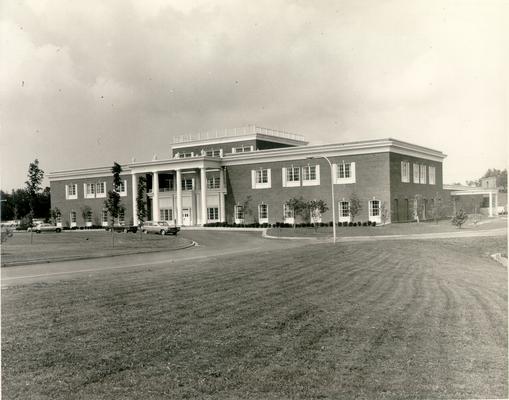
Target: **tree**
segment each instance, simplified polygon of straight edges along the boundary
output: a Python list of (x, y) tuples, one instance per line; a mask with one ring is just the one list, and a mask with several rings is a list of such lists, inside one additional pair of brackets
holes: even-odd
[(326, 204), (323, 200), (312, 200), (307, 203), (307, 207), (309, 211), (310, 216), (316, 232), (317, 228), (317, 225), (318, 221), (321, 217), (322, 214), (326, 212), (328, 208)]
[(353, 192), (349, 200), (350, 204), (350, 211), (351, 221), (353, 222), (356, 216), (358, 215), (362, 208), (362, 206), (355, 192)]
[(385, 225), (388, 219), (388, 215), (389, 215), (385, 202), (381, 202), (380, 211), (380, 215), (382, 224)]
[(297, 197), (289, 199), (286, 203), (285, 203), (289, 209), (291, 209), (294, 217), (293, 220), (293, 227), (295, 230), (296, 220), (296, 216), (300, 216), (304, 217), (308, 210), (308, 206), (307, 204), (302, 197), (296, 198)]
[(488, 169), (481, 179), (484, 178), (492, 177), (496, 177), (496, 187), (501, 189), (502, 192), (507, 192), (507, 169), (501, 170), (495, 168), (493, 169)]
[(462, 209), (460, 209), (453, 217), (451, 221), (452, 224), (458, 227), (458, 229), (461, 229), (461, 226), (467, 221), (468, 217), (467, 213)]
[(27, 192), (29, 197), (29, 205), (30, 209), (29, 214), (30, 225), (31, 224), (34, 216), (35, 207), (37, 200), (37, 195), (42, 188), (41, 185), (44, 176), (44, 172), (39, 166), (39, 162), (36, 158), (31, 164), (30, 162), (27, 177), (28, 178), (25, 183)]
[(81, 209), (83, 219), (85, 222), (85, 226), (86, 224), (87, 221), (88, 223), (88, 217), (92, 212), (91, 207), (87, 205), (84, 205)]
[(146, 189), (147, 185), (146, 184), (147, 181), (145, 176), (140, 176), (138, 180), (137, 193), (136, 203), (137, 205), (137, 210), (138, 224), (141, 226), (145, 220), (147, 214), (146, 199), (145, 201)]
[(415, 195), (412, 209), (413, 211), (413, 215), (414, 221), (415, 219), (418, 224), (420, 221), (420, 215), (422, 214), (423, 210), (423, 205), (422, 196), (418, 194), (416, 195)]
[(58, 220), (61, 216), (61, 212), (59, 208), (57, 207), (56, 207), (50, 210), (50, 217), (52, 221), (53, 224), (56, 225)]
[(111, 218), (112, 244), (114, 246), (114, 228), (115, 221), (124, 210), (124, 208), (120, 202), (120, 193), (121, 180), (120, 175), (122, 171), (122, 167), (118, 163), (114, 162), (114, 164), (111, 170), (113, 177), (113, 190), (108, 191), (107, 198), (104, 203), (106, 209)]
[(443, 214), (443, 208), (442, 199), (438, 196), (438, 192), (433, 198), (432, 200), (431, 213), (432, 217), (435, 222), (435, 224), (438, 224), (439, 219), (442, 218)]

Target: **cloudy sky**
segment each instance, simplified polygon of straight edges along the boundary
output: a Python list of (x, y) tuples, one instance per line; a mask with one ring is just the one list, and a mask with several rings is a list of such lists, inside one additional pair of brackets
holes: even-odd
[(122, 0), (96, 1), (2, 0), (0, 7), (0, 160), (2, 190), (23, 186), (29, 162), (37, 158), (45, 172), (108, 165), (114, 161), (149, 160), (154, 153), (165, 159), (174, 135), (254, 124), (302, 134), (313, 144), (391, 137), (434, 148), (449, 154), (445, 162), (445, 182), (477, 178), (489, 168), (506, 168), (507, 159), (508, 113), (507, 49), (509, 1), (452, 1), (412, 0), (383, 1), (223, 0)]

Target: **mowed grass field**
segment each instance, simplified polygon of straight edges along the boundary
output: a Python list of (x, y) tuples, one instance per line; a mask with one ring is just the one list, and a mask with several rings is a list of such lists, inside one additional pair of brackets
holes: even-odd
[(320, 245), (174, 264), (165, 268), (146, 268), (135, 271), (104, 273), (67, 281), (12, 287), (2, 290), (2, 393), (4, 399), (293, 399), (508, 398), (507, 269), (489, 258), (488, 254), (506, 247), (507, 237), (435, 241), (399, 241)]

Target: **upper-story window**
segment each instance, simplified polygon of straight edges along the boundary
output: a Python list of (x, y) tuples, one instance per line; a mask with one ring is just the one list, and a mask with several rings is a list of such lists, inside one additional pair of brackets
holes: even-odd
[(106, 197), (106, 182), (98, 182), (96, 185), (96, 197)]
[(429, 166), (429, 184), (430, 184), (434, 185), (436, 181), (435, 180), (435, 167), (433, 166)]
[(120, 180), (120, 186), (119, 184), (118, 192), (121, 197), (123, 197), (127, 196), (127, 182), (126, 180), (122, 180), (121, 182)]
[(254, 146), (250, 145), (242, 145), (240, 146), (239, 146), (232, 148), (232, 153), (238, 153), (249, 152), (254, 151)]
[(191, 178), (185, 178), (187, 179), (182, 179), (182, 190), (188, 191), (193, 190), (193, 179)]
[(310, 186), (319, 185), (320, 183), (320, 166), (318, 165), (308, 165), (302, 167), (302, 185), (305, 186)]
[(420, 183), (422, 184), (426, 184), (426, 178), (427, 174), (426, 172), (427, 170), (426, 165), (420, 165)]
[(215, 157), (222, 157), (222, 151), (219, 149), (209, 149), (211, 150), (206, 150), (205, 153), (206, 156)]
[(342, 163), (333, 164), (333, 168), (335, 176), (335, 183), (338, 184), (355, 183), (356, 179), (355, 162), (340, 162)]
[(292, 166), (290, 167), (282, 168), (282, 179), (283, 187), (289, 187), (300, 186), (300, 167), (296, 167)]
[(85, 183), (84, 186), (84, 197), (87, 198), (95, 198), (95, 184), (93, 183)]
[(65, 186), (66, 194), (66, 199), (77, 199), (77, 184), (69, 184)]
[(252, 188), (254, 189), (269, 188), (271, 187), (271, 170), (269, 169), (259, 168), (261, 169), (253, 170), (251, 171), (252, 181)]
[(413, 183), (419, 183), (420, 181), (420, 173), (419, 164), (415, 163), (413, 165)]
[(220, 187), (220, 177), (216, 176), (218, 177), (208, 177), (207, 180), (207, 188), (210, 189), (219, 189)]
[(407, 161), (402, 161), (401, 164), (401, 181), (407, 183), (411, 182), (410, 181), (410, 163)]

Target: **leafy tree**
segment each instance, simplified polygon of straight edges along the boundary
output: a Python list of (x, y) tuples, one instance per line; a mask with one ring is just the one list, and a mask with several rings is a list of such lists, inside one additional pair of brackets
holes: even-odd
[(108, 191), (107, 198), (104, 203), (106, 209), (111, 218), (112, 245), (114, 246), (114, 228), (115, 221), (124, 210), (124, 208), (120, 201), (120, 193), (121, 180), (120, 175), (122, 171), (122, 167), (118, 163), (114, 162), (114, 164), (111, 170), (113, 177), (113, 190)]
[(389, 215), (385, 202), (381, 202), (380, 211), (381, 222), (385, 225), (388, 219), (388, 215)]
[(350, 211), (351, 221), (353, 222), (355, 218), (359, 213), (361, 211), (362, 207), (361, 203), (355, 192), (353, 192), (349, 200), (350, 204)]
[(81, 208), (82, 216), (82, 217), (85, 223), (85, 227), (88, 217), (92, 212), (91, 207), (87, 205), (85, 205)]
[(307, 207), (309, 211), (310, 216), (316, 232), (317, 229), (317, 222), (320, 218), (322, 214), (326, 212), (328, 208), (326, 204), (323, 200), (312, 200), (307, 203)]
[(30, 162), (27, 176), (28, 180), (25, 182), (27, 192), (29, 197), (29, 205), (30, 209), (28, 217), (31, 224), (34, 216), (35, 207), (37, 200), (37, 195), (42, 188), (41, 185), (44, 176), (44, 172), (39, 166), (39, 162), (36, 158), (31, 164)]
[(136, 203), (137, 205), (137, 213), (138, 221), (139, 225), (142, 225), (147, 215), (147, 210), (145, 197), (146, 195), (147, 181), (145, 176), (140, 176), (138, 180), (137, 193)]
[(442, 200), (437, 194), (432, 198), (431, 213), (432, 217), (435, 222), (435, 224), (438, 224), (439, 218), (440, 220), (443, 216), (443, 205)]
[(484, 175), (481, 178), (496, 177), (496, 186), (497, 188), (501, 188), (501, 191), (506, 192), (507, 190), (507, 182), (508, 184), (507, 175), (507, 169), (501, 170), (495, 168), (493, 169), (488, 169)]
[(462, 225), (467, 221), (468, 217), (467, 213), (462, 209), (460, 209), (453, 217), (451, 221), (452, 224), (458, 227), (458, 229), (461, 229)]
[(52, 222), (55, 226), (57, 223), (58, 218), (62, 217), (61, 216), (61, 212), (59, 208), (57, 207), (56, 207), (50, 210), (50, 217), (52, 221)]
[(302, 197), (296, 198), (296, 197), (288, 200), (285, 204), (292, 210), (294, 218), (293, 221), (293, 227), (295, 230), (296, 220), (296, 216), (300, 216), (304, 218), (308, 211), (308, 206), (307, 204)]

